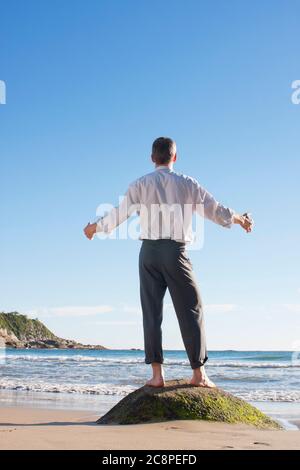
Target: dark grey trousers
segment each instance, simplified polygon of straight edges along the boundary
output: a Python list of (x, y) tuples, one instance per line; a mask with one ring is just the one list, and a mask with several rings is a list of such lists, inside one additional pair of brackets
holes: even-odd
[(207, 358), (206, 344), (202, 306), (200, 294), (194, 275), (192, 266), (185, 249), (185, 244), (169, 239), (161, 239), (157, 240), (143, 240), (139, 256), (140, 293), (143, 316), (145, 360), (147, 364), (155, 362), (163, 364), (162, 333), (161, 327), (163, 316), (163, 300), (167, 287), (170, 293), (179, 324), (183, 341), (189, 360), (190, 364), (193, 369), (200, 367), (206, 362)]

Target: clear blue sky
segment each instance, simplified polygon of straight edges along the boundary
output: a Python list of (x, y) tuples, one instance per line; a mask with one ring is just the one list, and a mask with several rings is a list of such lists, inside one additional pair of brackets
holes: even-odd
[[(209, 349), (293, 349), (294, 342), (300, 341), (299, 216), (299, 141), (300, 107), (291, 103), (291, 81), (300, 79), (299, 46), (299, 25), (300, 5), (298, 1), (169, 1), (113, 0), (23, 2), (13, 0), (1, 3), (0, 56), (0, 79), (6, 81), (7, 105), (0, 105), (1, 238), (0, 309), (6, 311), (16, 310), (37, 316), (59, 335), (113, 347), (143, 347), (137, 263), (140, 242), (131, 240), (88, 240), (83, 237), (82, 227), (95, 217), (96, 206), (103, 202), (116, 203), (132, 180), (152, 170), (150, 154), (152, 140), (162, 134), (177, 140), (178, 152), (177, 171), (192, 175), (219, 200), (238, 211), (251, 211), (256, 221), (255, 231), (248, 235), (237, 227), (228, 230), (206, 222), (204, 249), (191, 253), (205, 308)], [(167, 296), (163, 342), (166, 348), (182, 348), (178, 325)]]

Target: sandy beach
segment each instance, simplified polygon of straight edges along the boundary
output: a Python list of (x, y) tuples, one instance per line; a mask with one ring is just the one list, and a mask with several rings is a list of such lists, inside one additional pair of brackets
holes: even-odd
[(264, 431), (245, 426), (224, 424), (211, 422), (181, 421), (124, 426), (100, 426), (95, 424), (95, 420), (99, 417), (95, 413), (84, 411), (56, 410), (16, 407), (3, 407), (0, 411), (0, 449), (12, 450), (31, 449), (110, 449), (114, 450), (129, 449), (149, 450), (154, 449), (209, 449), (213, 450), (224, 449), (300, 449), (300, 431)]

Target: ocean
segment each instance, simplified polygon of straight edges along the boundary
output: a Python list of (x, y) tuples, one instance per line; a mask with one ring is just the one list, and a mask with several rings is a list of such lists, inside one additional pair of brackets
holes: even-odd
[[(89, 410), (97, 411), (100, 417), (128, 393), (143, 385), (150, 376), (151, 368), (145, 364), (143, 351), (131, 350), (59, 350), (5, 349), (0, 359), (0, 405), (5, 406), (34, 406), (51, 408)], [(279, 421), (288, 429), (297, 429), (295, 424), (300, 422), (300, 360), (294, 353), (285, 351), (210, 351), (206, 368), (209, 376), (218, 386), (246, 400)], [(165, 351), (165, 369), (166, 379), (188, 378), (192, 375), (185, 351)]]

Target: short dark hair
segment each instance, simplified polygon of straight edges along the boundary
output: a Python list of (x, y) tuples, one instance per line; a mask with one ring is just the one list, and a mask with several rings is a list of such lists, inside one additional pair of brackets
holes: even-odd
[(166, 137), (160, 137), (155, 140), (154, 141), (152, 145), (152, 157), (156, 163), (161, 164), (166, 164), (170, 162), (171, 158), (176, 152), (176, 145), (175, 141), (170, 138)]

